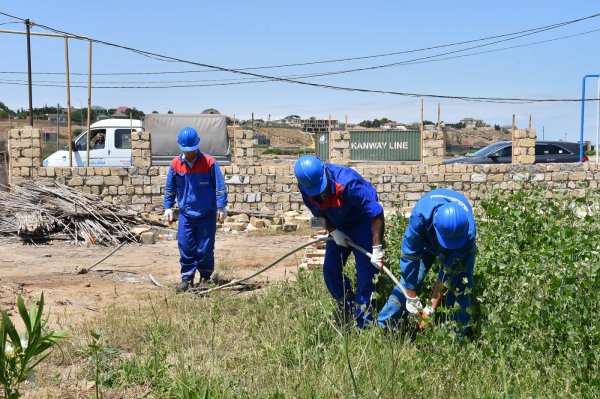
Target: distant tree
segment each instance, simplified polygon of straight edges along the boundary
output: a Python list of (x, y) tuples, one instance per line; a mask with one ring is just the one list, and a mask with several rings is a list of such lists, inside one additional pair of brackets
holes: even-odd
[(112, 109), (108, 109), (107, 113), (110, 117), (110, 115), (113, 115), (118, 111), (114, 108), (110, 108)]
[(173, 112), (174, 111), (170, 110), (166, 113), (169, 114), (173, 114)]
[(501, 129), (499, 125), (498, 124), (494, 124), (494, 130), (496, 131), (500, 131)]
[(151, 112), (153, 113), (151, 114), (158, 114), (159, 112), (155, 110)]
[(130, 114), (131, 116), (131, 118), (134, 119), (142, 119), (144, 115), (144, 112), (139, 110), (134, 107), (134, 108), (127, 110), (128, 117)]
[(431, 121), (427, 120), (423, 120), (423, 125), (437, 125), (437, 124)]
[(379, 119), (376, 118), (371, 121), (372, 120), (365, 120), (359, 123), (359, 126), (362, 126), (368, 128), (375, 128), (379, 127), (384, 124), (390, 122), (391, 120), (385, 117)]

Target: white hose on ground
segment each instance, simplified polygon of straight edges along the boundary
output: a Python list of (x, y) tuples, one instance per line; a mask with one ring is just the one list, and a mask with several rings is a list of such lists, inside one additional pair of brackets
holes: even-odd
[[(233, 280), (225, 284), (202, 291), (195, 291), (194, 294), (199, 294), (203, 295), (235, 285), (246, 281), (264, 272), (292, 254), (306, 247), (319, 242), (333, 240), (333, 237), (329, 236), (324, 236), (310, 241), (295, 248), (283, 255), (268, 265), (246, 277), (237, 280)], [(405, 289), (391, 271), (387, 267), (382, 266), (381, 270), (388, 276), (407, 298), (409, 297)], [(362, 253), (371, 259), (371, 254), (359, 245), (349, 240), (348, 244)]]
[(268, 265), (246, 277), (237, 280), (233, 280), (225, 284), (205, 290), (201, 291), (195, 291), (194, 294), (199, 294), (204, 295), (214, 291), (220, 290), (224, 288), (232, 286), (246, 281), (264, 272), (272, 267), (281, 261), (299, 250), (316, 243), (333, 239), (332, 237), (326, 236), (312, 240), (293, 249), (272, 262)]
[[(409, 298), (409, 296), (406, 291), (406, 289), (402, 286), (398, 280), (394, 275), (386, 266), (382, 266), (381, 270), (391, 279), (396, 286), (398, 286), (401, 291), (405, 296), (405, 297)], [(348, 244), (356, 249), (365, 255), (370, 258), (371, 257), (371, 253), (370, 253), (360, 246), (351, 241), (348, 241)]]

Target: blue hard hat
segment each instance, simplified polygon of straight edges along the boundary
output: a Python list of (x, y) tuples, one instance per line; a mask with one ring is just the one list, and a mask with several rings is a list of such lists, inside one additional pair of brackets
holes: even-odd
[(443, 248), (450, 249), (458, 249), (463, 247), (466, 243), (468, 239), (469, 223), (468, 214), (463, 205), (456, 202), (449, 202), (439, 207), (434, 215), (433, 222), (434, 227), (438, 241)]
[(293, 170), (298, 181), (299, 187), (307, 194), (311, 196), (315, 196), (323, 192), (327, 186), (327, 178), (324, 163), (317, 157), (309, 155), (304, 155), (298, 159)]
[(179, 131), (178, 136), (177, 142), (182, 152), (189, 152), (194, 151), (198, 149), (200, 144), (200, 139), (196, 130), (190, 127), (185, 127)]

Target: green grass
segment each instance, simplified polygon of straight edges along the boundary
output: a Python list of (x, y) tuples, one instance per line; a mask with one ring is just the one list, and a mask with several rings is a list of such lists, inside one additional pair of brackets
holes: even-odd
[[(339, 328), (334, 321), (334, 304), (325, 288), (320, 271), (301, 272), (297, 282), (285, 283), (258, 293), (238, 295), (219, 293), (207, 298), (177, 296), (165, 291), (140, 298), (137, 306), (118, 305), (69, 334), (73, 337), (65, 349), (71, 363), (81, 364), (79, 378), (99, 381), (100, 392), (107, 397), (205, 398), (545, 398), (592, 398), (600, 396), (600, 329), (598, 306), (600, 299), (600, 224), (591, 217), (579, 218), (574, 212), (598, 204), (598, 198), (545, 201), (541, 192), (533, 191), (507, 196), (491, 196), (483, 205), (486, 221), (479, 223), (478, 243), (480, 251), (476, 266), (475, 340), (456, 342), (452, 327), (438, 323), (425, 334), (416, 333), (415, 324), (408, 324), (398, 333), (372, 328), (359, 332), (351, 328)], [(397, 215), (387, 220), (388, 261), (395, 270), (405, 219)], [(391, 287), (381, 278), (379, 305), (386, 299)], [(60, 377), (47, 383), (61, 389)]]

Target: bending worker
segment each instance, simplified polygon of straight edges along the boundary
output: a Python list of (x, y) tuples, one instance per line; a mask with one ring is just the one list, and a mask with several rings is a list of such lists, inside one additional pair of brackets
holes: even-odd
[[(412, 211), (402, 242), (402, 252), (400, 260), (400, 266), (402, 277), (400, 283), (406, 290), (407, 297), (396, 287), (378, 317), (378, 322), (382, 327), (388, 325), (395, 326), (398, 320), (408, 314), (419, 315), (425, 318), (431, 315), (440, 304), (443, 295), (446, 307), (452, 308), (457, 301), (460, 307), (453, 315), (458, 324), (458, 332), (466, 333), (470, 319), (469, 307), (472, 303), (473, 274), (476, 252), (476, 228), (471, 206), (462, 194), (448, 189), (435, 189), (423, 196), (416, 204)], [(424, 308), (418, 296), (425, 276), (431, 267), (437, 256), (442, 264), (433, 291), (430, 304)], [(444, 285), (448, 290), (442, 294)]]
[[(303, 200), (315, 217), (324, 217), (326, 224), (326, 228), (335, 241), (327, 241), (323, 269), (324, 281), (330, 293), (337, 302), (344, 319), (354, 318), (359, 329), (372, 321), (371, 308), (371, 298), (374, 288), (373, 278), (383, 264), (383, 255), (382, 242), (384, 234), (384, 211), (379, 203), (375, 188), (353, 169), (347, 167), (322, 162), (318, 157), (305, 155), (299, 158), (294, 167), (294, 171)], [(357, 272), (357, 290), (354, 294), (349, 280), (343, 273), (343, 268), (351, 252), (354, 253)], [(348, 239), (366, 249), (372, 248), (373, 255), (370, 259), (359, 251), (348, 246)]]
[(173, 207), (176, 198), (179, 209), (178, 238), (178, 245), (180, 254), (181, 276), (181, 283), (176, 286), (176, 292), (184, 292), (192, 286), (196, 270), (200, 273), (201, 282), (207, 281), (211, 276), (214, 270), (214, 250), (216, 230), (216, 222), (222, 223), (226, 217), (227, 191), (220, 168), (216, 160), (209, 155), (199, 151), (200, 139), (196, 130), (190, 127), (184, 127), (178, 134), (177, 141), (182, 153), (171, 161), (167, 176), (164, 199), (165, 217), (170, 225), (173, 220)]

